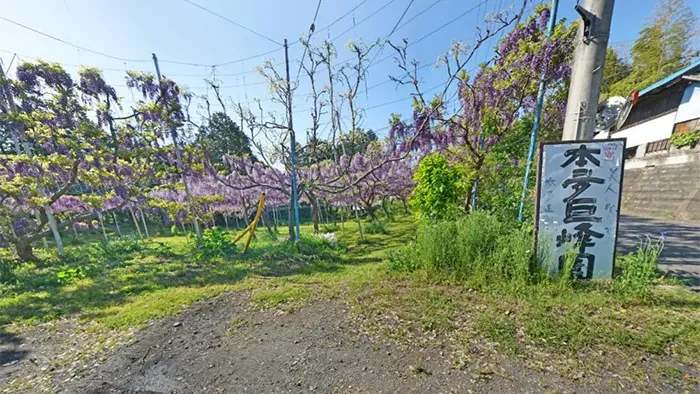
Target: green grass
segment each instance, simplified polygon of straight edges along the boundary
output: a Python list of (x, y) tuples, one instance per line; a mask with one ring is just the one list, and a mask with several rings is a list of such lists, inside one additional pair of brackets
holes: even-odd
[(241, 287), (245, 278), (253, 276), (287, 276), (302, 272), (309, 273), (336, 270), (343, 262), (336, 258), (338, 253), (322, 241), (306, 237), (297, 245), (264, 238), (261, 231), (246, 256), (235, 250), (220, 258), (195, 261), (196, 247), (184, 237), (157, 237), (144, 244), (133, 240), (113, 241), (108, 245), (92, 244), (68, 246), (66, 258), (53, 258), (42, 268), (37, 268), (32, 264), (23, 264), (15, 269), (16, 282), (0, 286), (0, 326), (12, 323), (35, 323), (53, 320), (60, 317), (76, 315), (80, 320), (95, 320), (110, 328), (125, 328), (146, 323), (150, 319), (176, 313), (184, 306), (197, 300)]
[[(156, 237), (144, 244), (127, 240), (116, 242), (105, 248), (96, 243), (67, 247), (68, 256), (63, 260), (54, 259), (41, 269), (26, 264), (15, 268), (16, 284), (0, 285), (0, 329), (21, 330), (23, 325), (73, 316), (83, 322), (92, 321), (91, 330), (128, 330), (164, 316), (176, 314), (191, 303), (229, 291), (249, 291), (251, 307), (276, 308), (288, 312), (319, 299), (340, 299), (348, 302), (355, 317), (367, 332), (388, 337), (406, 346), (435, 346), (449, 350), (445, 355), (454, 359), (455, 366), (467, 365), (480, 355), (492, 351), (540, 366), (560, 362), (565, 375), (583, 352), (588, 372), (633, 365), (641, 357), (652, 357), (657, 366), (651, 378), (679, 381), (698, 380), (697, 374), (687, 377), (669, 363), (679, 363), (697, 370), (700, 364), (700, 296), (683, 287), (653, 280), (641, 293), (635, 285), (631, 291), (621, 291), (615, 285), (605, 281), (582, 282), (534, 280), (523, 276), (527, 266), (523, 259), (530, 245), (518, 233), (487, 223), (479, 223), (482, 234), (460, 234), (459, 227), (433, 228), (430, 237), (418, 230), (414, 217), (396, 212), (394, 221), (386, 223), (387, 234), (365, 234), (366, 241), (360, 244), (356, 223), (347, 221), (336, 229), (337, 248), (309, 235), (298, 245), (276, 241), (261, 229), (245, 257), (237, 249), (222, 257), (195, 259), (193, 242), (182, 236)], [(499, 244), (476, 247), (489, 239), (483, 234), (499, 234)], [(441, 250), (434, 237), (443, 238), (454, 250)], [(233, 322), (230, 331), (244, 328), (248, 321)], [(430, 268), (414, 257), (440, 262)], [(480, 275), (470, 275), (471, 269), (488, 266)], [(646, 259), (639, 277), (648, 278)], [(301, 232), (311, 234), (311, 226), (304, 225)], [(624, 265), (636, 264), (630, 257)], [(409, 256), (413, 265), (405, 266)]]

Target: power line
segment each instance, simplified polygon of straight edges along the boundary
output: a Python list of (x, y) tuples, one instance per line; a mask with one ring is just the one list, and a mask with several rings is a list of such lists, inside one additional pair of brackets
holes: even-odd
[(341, 33), (337, 35), (330, 40), (332, 42), (336, 40), (342, 36), (346, 33), (355, 28), (359, 25), (363, 23), (377, 14), (394, 2), (397, 0), (390, 0), (372, 13)]
[(338, 22), (346, 17), (356, 10), (361, 6), (367, 2), (369, 0), (363, 0), (357, 5), (338, 18), (328, 25), (322, 28), (317, 30), (319, 32), (326, 30), (327, 30)]
[(395, 29), (396, 30), (400, 29), (408, 24), (425, 13), (426, 12), (435, 6), (439, 3), (443, 1), (444, 0), (436, 0), (436, 1), (431, 4), (431, 5), (420, 11), (415, 15), (407, 20), (402, 24)]
[[(322, 0), (319, 0), (316, 8), (315, 12), (310, 28), (307, 40), (307, 45), (304, 45), (303, 53), (300, 61), (299, 66), (295, 80), (295, 84), (298, 84), (300, 74), (304, 59), (306, 55), (307, 50), (307, 46), (315, 29), (315, 24), (320, 8)], [(286, 88), (291, 89), (291, 85)]]
[(409, 4), (408, 4), (404, 10), (404, 11), (399, 19), (394, 26), (390, 32), (387, 36), (387, 40), (397, 29), (397, 28), (414, 2), (414, 0), (410, 0)]
[[(460, 19), (464, 17), (475, 10), (483, 4), (484, 4), (491, 0), (484, 0), (475, 6), (469, 9), (463, 13), (449, 21), (438, 27), (429, 33), (418, 39), (419, 40), (409, 42), (406, 48), (410, 47), (420, 42), (436, 33), (446, 27)], [(392, 55), (388, 55), (378, 61), (374, 64), (367, 67), (368, 68), (372, 66), (383, 62), (392, 57)]]
[(265, 35), (247, 27), (224, 16), (206, 8), (189, 0), (183, 0), (183, 1), (196, 7), (215, 16), (228, 22), (236, 26), (256, 35), (269, 41), (279, 46), (282, 45), (278, 42)]
[(82, 46), (77, 45), (62, 39), (20, 23), (0, 16), (0, 20), (1, 19), (7, 22), (31, 31), (51, 39), (84, 51), (88, 52), (109, 58), (122, 61), (133, 62), (150, 62), (150, 60), (138, 59), (129, 59), (111, 55), (98, 51), (93, 50)]
[(410, 1), (404, 10), (401, 16), (387, 36), (385, 38), (379, 49), (372, 58), (365, 69), (369, 68), (377, 57), (383, 50), (384, 47), (393, 33), (397, 30), (397, 28), (414, 2), (414, 0), (410, 0)]
[(479, 3), (475, 6), (467, 10), (461, 14), (449, 21), (445, 23), (419, 39), (411, 43), (410, 42), (408, 46), (414, 45), (432, 35), (443, 29), (451, 24), (464, 17), (475, 10), (482, 5), (489, 2), (491, 0), (484, 0)]
[[(56, 41), (75, 48), (81, 50), (108, 58), (121, 61), (136, 63), (151, 62), (151, 59), (130, 59), (112, 55), (102, 52), (90, 49), (70, 42), (20, 23), (0, 16), (0, 19)], [(282, 48), (278, 48), (266, 52), (240, 59), (216, 64), (208, 64), (189, 62), (170, 60), (164, 59), (160, 60), (161, 63), (165, 63), (201, 67), (212, 67), (223, 66), (231, 64), (238, 63), (275, 53)]]
[[(369, 0), (363, 0), (357, 5), (339, 17), (329, 24), (320, 29), (316, 29), (315, 32), (318, 33), (329, 29), (334, 25), (341, 20), (345, 18), (364, 4)], [(289, 44), (290, 46), (295, 44), (299, 42), (299, 40), (297, 40)]]
[[(165, 59), (159, 61), (162, 63), (168, 63), (182, 65), (202, 67), (200, 66), (209, 67), (216, 67), (239, 63), (269, 55), (282, 50), (282, 48), (278, 48), (273, 50), (272, 50), (240, 59), (214, 64), (206, 64), (169, 60)], [(331, 27), (341, 20), (345, 18), (369, 0), (364, 0), (328, 25), (322, 28), (317, 30), (317, 32), (329, 29)], [(386, 4), (369, 16), (355, 25), (358, 25), (366, 20), (396, 0), (392, 0)], [(234, 74), (218, 74), (223, 76), (226, 75), (231, 76), (242, 75), (243, 73), (236, 73)], [(274, 66), (284, 64), (284, 62), (279, 62), (272, 65)], [(299, 42), (299, 40), (297, 40), (288, 45), (293, 45)], [(341, 35), (350, 30), (350, 28), (341, 34)], [(247, 73), (251, 73), (254, 71), (244, 72)], [(276, 44), (281, 45), (280, 44), (273, 40)]]
[(166, 63), (182, 65), (190, 66), (203, 67), (218, 67), (238, 63), (244, 62), (250, 60), (261, 57), (277, 52), (281, 50), (281, 48), (277, 48), (266, 52), (240, 59), (230, 61), (216, 64), (208, 64), (187, 62), (170, 60), (159, 60), (160, 63)]
[[(19, 58), (38, 60), (43, 60), (51, 63), (55, 63), (63, 66), (79, 68), (85, 65), (60, 62), (45, 59), (39, 56), (30, 55), (18, 53), (17, 52), (5, 49), (0, 49), (0, 52), (4, 52), (10, 54), (14, 54), (16, 53)], [(209, 77), (211, 74), (175, 73), (167, 73), (168, 76), (175, 77)], [(254, 70), (235, 73), (217, 73), (218, 76), (237, 76), (254, 73), (256, 71)], [(104, 71), (115, 71), (124, 72), (126, 69), (95, 66)], [(202, 67), (209, 68), (217, 66), (207, 65), (199, 65)], [(283, 64), (283, 62), (279, 62), (272, 65), (275, 66)], [(158, 59), (161, 62), (169, 62)], [(143, 72), (151, 72), (150, 70)]]

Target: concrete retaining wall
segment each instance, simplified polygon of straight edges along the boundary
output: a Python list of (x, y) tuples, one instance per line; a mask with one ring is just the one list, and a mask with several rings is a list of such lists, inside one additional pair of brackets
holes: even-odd
[(668, 218), (688, 220), (700, 220), (700, 148), (689, 150), (673, 150), (669, 152), (644, 156), (626, 161), (623, 184), (622, 205), (622, 212), (650, 217)]

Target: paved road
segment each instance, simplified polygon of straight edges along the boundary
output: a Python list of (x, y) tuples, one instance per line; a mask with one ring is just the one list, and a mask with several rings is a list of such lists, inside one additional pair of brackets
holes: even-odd
[(653, 237), (658, 237), (662, 231), (666, 233), (665, 247), (661, 255), (660, 264), (661, 268), (676, 277), (687, 280), (694, 289), (700, 290), (700, 222), (679, 221), (663, 219), (655, 219), (621, 214), (618, 237), (618, 253), (625, 253), (633, 250), (646, 233)]

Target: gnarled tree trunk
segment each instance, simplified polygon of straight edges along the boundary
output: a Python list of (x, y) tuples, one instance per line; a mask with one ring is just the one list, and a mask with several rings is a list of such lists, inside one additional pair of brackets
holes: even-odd
[(21, 237), (17, 242), (15, 246), (16, 246), (17, 254), (21, 261), (28, 262), (34, 262), (39, 265), (40, 261), (33, 253), (33, 247), (30, 241)]
[(306, 195), (309, 197), (309, 201), (311, 202), (312, 210), (312, 214), (313, 228), (314, 234), (318, 234), (319, 232), (319, 208), (318, 199), (312, 194), (310, 193)]
[(386, 197), (382, 198), (381, 207), (386, 216), (389, 221), (393, 221), (393, 216), (392, 218), (391, 214), (386, 205)]
[(370, 204), (365, 204), (365, 210), (370, 217), (371, 217), (372, 221), (378, 221), (378, 219), (375, 213), (375, 211), (374, 207)]

